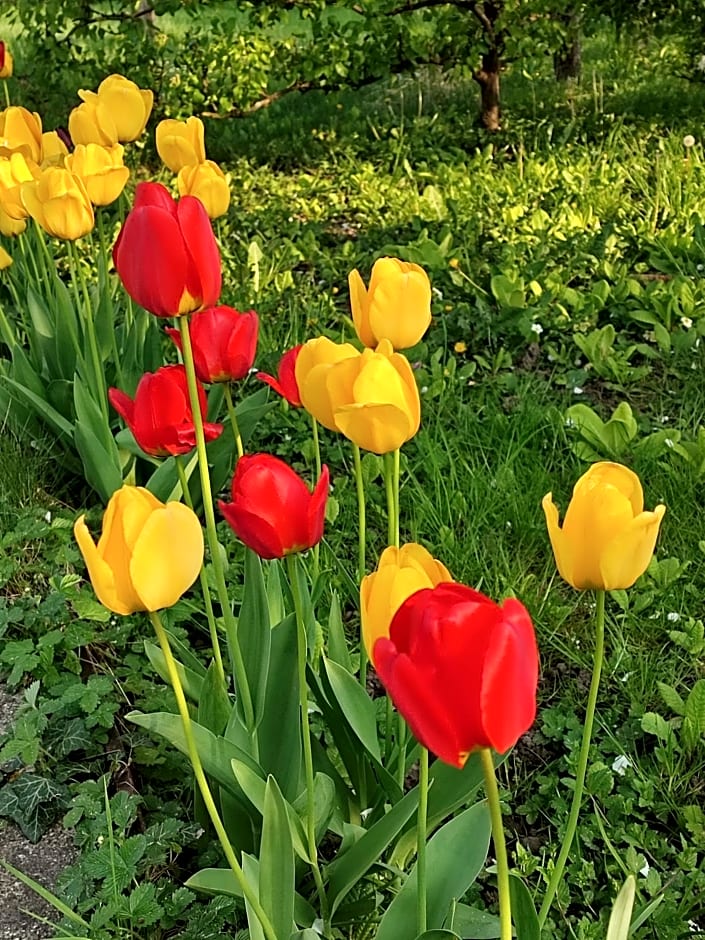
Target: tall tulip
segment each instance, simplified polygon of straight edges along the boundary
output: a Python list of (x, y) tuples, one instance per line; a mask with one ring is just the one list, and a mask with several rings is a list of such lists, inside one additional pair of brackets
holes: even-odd
[(380, 454), (392, 452), (416, 434), (420, 424), (420, 399), (415, 377), (407, 359), (402, 355), (394, 352), (389, 340), (383, 339), (375, 350), (365, 349), (360, 355), (343, 360), (330, 369), (326, 377), (326, 391), (336, 428), (361, 448)]
[(9, 157), (0, 158), (0, 204), (9, 217), (16, 220), (25, 219), (28, 214), (22, 201), (21, 192), (23, 184), (37, 180), (40, 175), (40, 170), (32, 160), (28, 160), (21, 152), (15, 152)]
[(337, 344), (325, 337), (319, 337), (308, 341), (300, 349), (295, 365), (295, 377), (303, 407), (319, 422), (330, 430), (337, 430), (327, 387), (327, 375), (335, 365), (345, 359), (356, 358), (360, 355), (352, 344)]
[(195, 581), (202, 566), (204, 549), (202, 529), (198, 518), (192, 510), (178, 502), (162, 503), (145, 488), (125, 485), (114, 493), (109, 502), (103, 520), (101, 537), (96, 545), (82, 515), (74, 524), (74, 533), (88, 570), (90, 579), (100, 602), (114, 613), (125, 615), (138, 611), (153, 611), (172, 606)]
[(394, 258), (384, 257), (376, 261), (373, 267), (369, 286), (366, 290), (359, 272), (355, 269), (349, 274), (349, 287), (353, 320), (357, 334), (363, 345), (373, 348), (383, 339), (389, 340), (395, 349), (407, 349), (419, 342), (431, 322), (431, 288), (428, 275), (419, 265)]
[(296, 377), (296, 364), (303, 345), (299, 344), (286, 352), (280, 360), (276, 377), (262, 372), (256, 372), (256, 378), (267, 384), (293, 407), (300, 407), (302, 403)]
[(75, 145), (97, 144), (104, 147), (113, 147), (118, 141), (118, 132), (116, 124), (109, 113), (103, 113), (99, 119), (98, 112), (98, 99), (96, 94), (92, 92), (80, 92), (85, 100), (79, 105), (72, 109), (69, 115), (68, 124), (69, 133), (72, 141)]
[(40, 163), (42, 146), (42, 123), (39, 115), (19, 106), (10, 106), (0, 113), (0, 156), (8, 156), (14, 152), (19, 152), (36, 163)]
[(439, 584), (453, 580), (447, 568), (418, 543), (407, 543), (400, 548), (390, 546), (384, 550), (380, 557), (376, 571), (364, 577), (360, 585), (360, 604), (363, 640), (370, 659), (376, 642), (380, 638), (389, 636), (390, 625), (395, 614), (403, 602), (418, 590), (435, 587)]
[(113, 250), (113, 262), (127, 292), (142, 307), (159, 316), (183, 315), (216, 304), (221, 291), (221, 268), (219, 251), (205, 208), (196, 198), (186, 196), (177, 203), (162, 184), (144, 182), (137, 185), (134, 207), (123, 225)]
[(155, 135), (158, 154), (164, 163), (172, 172), (177, 173), (184, 167), (202, 163), (206, 160), (204, 132), (203, 122), (196, 117), (189, 117), (185, 122), (172, 119), (162, 120), (157, 126)]
[(221, 512), (238, 537), (264, 559), (281, 558), (296, 552), (306, 551), (322, 539), (329, 482), (328, 468), (324, 466), (319, 481), (312, 493), (301, 477), (285, 462), (267, 453), (242, 456), (237, 463), (231, 489), (232, 503), (218, 502)]
[(182, 167), (178, 173), (177, 186), (180, 196), (190, 195), (199, 199), (203, 204), (210, 219), (215, 219), (223, 215), (227, 212), (230, 202), (230, 188), (225, 173), (215, 162), (208, 160), (204, 162)]
[[(118, 388), (110, 388), (109, 399), (112, 405), (128, 425), (136, 441), (145, 453), (155, 456), (179, 455), (190, 452), (196, 445), (196, 433), (190, 404), (185, 370), (182, 365), (170, 365), (159, 368), (155, 373), (145, 373), (138, 384), (134, 400)], [(222, 431), (222, 425), (205, 422), (207, 404), (204, 389), (199, 385), (198, 390), (201, 413), (204, 420), (204, 432), (207, 442), (217, 438)]]
[(5, 42), (0, 42), (0, 79), (6, 79), (12, 77), (13, 73), (13, 58)]
[(472, 750), (490, 747), (503, 754), (528, 730), (535, 718), (538, 675), (538, 653), (532, 621), (521, 602), (510, 598), (501, 606), (471, 588), (455, 583), (440, 583), (436, 588), (419, 590), (404, 601), (392, 620), (388, 638), (377, 639), (373, 652), (374, 667), (395, 704), (422, 745), (453, 766), (462, 767)]
[[(252, 310), (242, 313), (228, 306), (215, 306), (196, 313), (191, 317), (188, 325), (197, 377), (204, 383), (212, 383), (236, 381), (247, 375), (253, 363), (257, 345), (259, 322), (256, 312)], [(169, 328), (168, 332), (180, 350), (182, 345), (179, 331)]]
[(21, 197), (26, 211), (52, 236), (67, 240), (75, 240), (85, 235), (93, 229), (95, 221), (91, 203), (82, 180), (67, 169), (56, 166), (51, 166), (42, 171), (39, 179), (22, 184)]
[(123, 147), (118, 143), (109, 148), (94, 144), (82, 145), (78, 144), (73, 152), (66, 157), (65, 165), (69, 170), (82, 179), (91, 202), (98, 206), (105, 206), (115, 201), (123, 190), (129, 178), (129, 169), (123, 165)]
[(665, 507), (661, 503), (652, 511), (644, 511), (643, 491), (639, 478), (632, 470), (618, 463), (597, 462), (577, 481), (561, 528), (559, 524), (559, 512), (548, 492), (542, 503), (557, 567), (563, 579), (578, 590), (588, 589), (609, 590), (629, 588), (647, 568), (653, 553)]
[(109, 115), (116, 129), (118, 141), (124, 143), (136, 140), (142, 135), (152, 110), (154, 97), (152, 90), (140, 89), (135, 82), (119, 74), (112, 74), (104, 79), (98, 87), (97, 96), (97, 114), (99, 122)]

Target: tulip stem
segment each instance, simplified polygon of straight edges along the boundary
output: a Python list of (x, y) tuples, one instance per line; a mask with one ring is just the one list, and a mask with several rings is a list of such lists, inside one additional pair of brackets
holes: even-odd
[(300, 710), (307, 798), (307, 807), (306, 826), (309, 858), (320, 903), (320, 911), (324, 926), (323, 935), (328, 936), (328, 905), (318, 861), (315, 827), (315, 797), (313, 763), (308, 712), (308, 689), (306, 680), (307, 644), (306, 626), (301, 596), (299, 588), (296, 556), (291, 554), (287, 556), (288, 571), (294, 602), (297, 626), (297, 658)]
[(512, 928), (511, 905), (508, 860), (502, 818), (500, 799), (495, 772), (492, 751), (488, 748), (482, 748), (480, 752), (485, 788), (491, 819), (492, 836), (495, 852), (498, 884), (501, 940), (512, 940)]
[[(317, 419), (311, 414), (312, 430), (312, 436), (314, 448), (314, 456), (316, 471), (316, 476), (312, 483), (314, 488), (321, 475), (322, 467), (320, 444)], [(314, 579), (318, 577), (320, 565), (319, 561), (320, 553), (320, 541), (313, 546), (313, 575)]]
[(157, 612), (151, 612), (150, 617), (163, 653), (181, 719), (189, 757), (203, 801), (232, 871), (248, 903), (257, 917), (268, 940), (278, 940), (271, 923), (260, 903), (258, 897), (247, 880), (235, 854), (212, 795), (199, 755), (187, 703), (167, 635)]
[[(92, 306), (87, 284), (80, 261), (75, 241), (69, 239), (69, 253), (72, 263), (72, 272), (75, 285), (79, 284), (83, 295), (83, 311), (86, 330), (95, 376), (96, 387), (93, 391), (98, 395), (100, 409), (104, 419), (104, 432), (111, 440), (107, 394), (107, 389), (102, 360), (98, 346), (95, 328)], [(79, 299), (79, 315), (81, 310), (80, 297)]]
[(6, 103), (6, 107), (11, 107), (11, 101), (9, 93), (8, 83), (7, 80), (3, 80), (4, 92), (5, 99)]
[(99, 236), (101, 265), (103, 277), (103, 288), (106, 293), (110, 315), (111, 335), (111, 341), (117, 379), (120, 388), (124, 388), (124, 379), (121, 360), (117, 345), (117, 337), (115, 327), (113, 298), (110, 286), (110, 279), (108, 261), (110, 255), (106, 241), (104, 222), (104, 215), (102, 207), (98, 206), (95, 212)]
[(238, 638), (237, 627), (227, 590), (217, 534), (204, 432), (194, 362), (187, 317), (177, 317), (182, 343), (182, 351), (196, 436), (198, 460), (208, 544), (215, 577), (219, 601), (222, 609), (233, 667), (236, 691), (242, 705), (246, 727), (251, 738), (254, 757), (258, 752), (254, 712), (248, 680)]
[[(204, 566), (202, 564), (199, 574), (199, 578), (203, 596), (209, 628), (210, 638), (219, 679), (223, 688), (227, 690), (222, 656), (209, 586)], [(184, 468), (182, 459), (180, 455), (175, 455), (175, 462), (185, 504), (193, 511), (193, 502), (191, 498), (188, 481)]]
[[(366, 572), (366, 511), (364, 481), (362, 472), (360, 448), (357, 444), (353, 443), (354, 471), (355, 475), (358, 507), (358, 588)], [(367, 651), (362, 634), (362, 624), (361, 622), (360, 639), (360, 670), (359, 677), (362, 688), (366, 689), (367, 668), (368, 662)]]
[(384, 474), (386, 498), (387, 504), (388, 524), (387, 533), (388, 545), (393, 546), (398, 546), (396, 539), (396, 522), (395, 517), (396, 505), (394, 493), (393, 467), (391, 461), (391, 454), (385, 454), (383, 459), (384, 461)]
[(419, 801), (417, 817), (417, 860), (416, 864), (417, 882), (417, 935), (423, 934), (427, 928), (426, 856), (429, 772), (429, 753), (427, 748), (421, 746), (419, 765)]
[(236, 446), (238, 459), (242, 457), (244, 453), (243, 445), (231, 392), (230, 387), (228, 383), (224, 383), (224, 392), (228, 414)]
[(406, 723), (404, 718), (400, 712), (397, 712), (397, 739), (398, 751), (397, 780), (403, 792), (406, 777), (406, 749), (407, 745), (406, 730)]
[(394, 545), (399, 549), (400, 543), (400, 452), (400, 447), (393, 452), (393, 475), (394, 495), (395, 517)]
[(558, 859), (554, 867), (538, 917), (540, 927), (543, 928), (563, 874), (577, 827), (587, 769), (591, 738), (604, 654), (605, 610), (605, 590), (597, 590), (596, 595), (596, 634), (592, 676), (585, 716), (583, 733), (570, 812), (563, 841)]

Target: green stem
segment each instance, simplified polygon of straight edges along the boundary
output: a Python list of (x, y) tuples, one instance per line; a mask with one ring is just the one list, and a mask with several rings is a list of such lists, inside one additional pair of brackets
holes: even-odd
[(227, 590), (217, 534), (203, 424), (198, 393), (198, 388), (187, 317), (177, 317), (182, 343), (182, 351), (196, 436), (196, 442), (208, 544), (215, 577), (219, 601), (222, 609), (233, 667), (236, 690), (242, 704), (246, 726), (252, 740), (253, 754), (257, 755), (256, 729), (251, 695), (237, 633), (237, 627)]
[(397, 775), (397, 781), (403, 792), (406, 776), (406, 754), (407, 746), (406, 723), (401, 713), (397, 711), (397, 736), (398, 752)]
[[(366, 510), (364, 486), (362, 471), (360, 450), (359, 446), (353, 443), (353, 455), (358, 507), (358, 588), (366, 572)], [(367, 651), (361, 632), (360, 637), (360, 682), (363, 688), (366, 688), (367, 667), (368, 663)]]
[(119, 352), (117, 344), (117, 335), (115, 327), (114, 308), (112, 294), (110, 287), (110, 279), (108, 262), (109, 252), (106, 240), (104, 224), (104, 211), (102, 207), (96, 207), (95, 215), (96, 215), (100, 246), (100, 264), (103, 277), (103, 289), (106, 293), (109, 307), (111, 330), (111, 341), (117, 379), (120, 388), (124, 387), (124, 378), (122, 370), (122, 357)]
[(224, 383), (224, 392), (228, 414), (236, 446), (238, 459), (243, 456), (244, 452), (242, 441), (229, 383)]
[(495, 851), (498, 883), (501, 940), (512, 940), (512, 927), (508, 861), (504, 833), (499, 793), (491, 750), (483, 747), (480, 752), (485, 787), (491, 818), (492, 837)]
[(294, 600), (297, 626), (297, 659), (300, 709), (307, 797), (307, 814), (306, 825), (309, 857), (320, 904), (321, 915), (324, 923), (323, 934), (328, 936), (328, 905), (318, 860), (315, 830), (315, 800), (313, 763), (308, 712), (308, 689), (306, 680), (307, 646), (306, 628), (302, 600), (299, 588), (296, 555), (288, 555), (287, 560), (288, 573)]
[(398, 548), (400, 545), (400, 447), (393, 452), (393, 487), (395, 515), (394, 545)]
[(416, 865), (417, 879), (417, 935), (425, 933), (427, 926), (426, 856), (429, 767), (429, 752), (425, 747), (421, 747), (419, 765), (419, 791), (420, 795), (417, 818), (417, 861)]
[(576, 773), (576, 778), (570, 812), (560, 853), (552, 873), (544, 899), (538, 916), (540, 927), (544, 925), (562, 877), (576, 831), (583, 793), (586, 774), (599, 685), (604, 656), (605, 598), (605, 591), (599, 589), (596, 593), (596, 634), (592, 676), (585, 716), (582, 740)]
[(3, 80), (4, 90), (4, 94), (6, 103), (6, 107), (11, 107), (11, 102), (9, 92), (8, 84), (7, 80)]
[[(312, 436), (314, 448), (314, 455), (316, 471), (316, 476), (313, 482), (314, 488), (321, 475), (322, 465), (318, 427), (318, 423), (315, 417), (311, 416), (312, 428)], [(312, 551), (313, 559), (313, 576), (314, 580), (318, 577), (320, 566), (320, 542), (314, 546)]]
[(245, 898), (259, 920), (267, 940), (278, 940), (271, 924), (256, 895), (244, 875), (227, 834), (214, 800), (200, 760), (194, 735), (187, 703), (167, 635), (157, 612), (151, 612), (150, 617), (164, 656), (180, 715), (189, 756), (203, 801), (229, 864)]
[[(202, 566), (199, 573), (199, 578), (203, 596), (209, 628), (210, 638), (219, 679), (224, 689), (227, 688), (225, 678), (224, 668), (217, 628), (205, 567)], [(184, 501), (189, 508), (193, 510), (193, 502), (191, 498), (188, 481), (184, 468), (181, 455), (175, 455), (175, 461), (178, 477), (181, 485)]]
[(109, 436), (109, 414), (107, 394), (107, 387), (104, 372), (102, 359), (99, 352), (92, 308), (88, 287), (79, 258), (75, 241), (68, 240), (69, 252), (73, 267), (73, 277), (80, 285), (83, 296), (83, 310), (96, 384), (96, 389), (102, 414), (104, 419), (106, 432)]
[(391, 462), (392, 459), (390, 454), (385, 454), (383, 458), (384, 464), (384, 474), (388, 521), (387, 534), (388, 545), (392, 546), (397, 544), (396, 539), (395, 502), (394, 492), (393, 469)]

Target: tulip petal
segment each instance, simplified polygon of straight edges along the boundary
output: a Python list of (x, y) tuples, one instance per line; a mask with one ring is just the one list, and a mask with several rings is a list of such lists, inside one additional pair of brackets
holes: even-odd
[(378, 340), (370, 328), (368, 313), (368, 294), (358, 270), (354, 269), (348, 276), (351, 308), (353, 321), (356, 332), (362, 344), (367, 347), (375, 347)]
[(161, 316), (172, 316), (178, 311), (184, 288), (184, 273), (188, 266), (188, 259), (178, 222), (169, 211), (155, 206), (133, 209), (124, 224), (114, 252), (115, 265), (126, 290), (131, 297), (148, 311)]
[(564, 538), (574, 549), (573, 585), (579, 589), (604, 589), (600, 567), (600, 559), (617, 534), (626, 530), (632, 524), (633, 514), (631, 500), (620, 490), (610, 484), (581, 489), (575, 493), (566, 512), (563, 528)]
[(665, 512), (665, 506), (659, 503), (652, 512), (641, 512), (605, 549), (600, 559), (600, 573), (605, 590), (628, 589), (645, 572), (653, 555), (661, 521)]
[(204, 542), (202, 529), (198, 518), (192, 510), (179, 502), (171, 502), (152, 512), (140, 532), (134, 544), (130, 565), (130, 572), (135, 589), (145, 609), (151, 611), (172, 606), (195, 581), (203, 563)]
[(218, 504), (222, 514), (240, 540), (262, 558), (268, 560), (285, 557), (285, 550), (276, 527), (255, 513), (247, 511), (234, 503), (226, 503), (220, 500)]
[(565, 537), (559, 523), (559, 512), (552, 500), (552, 493), (547, 493), (542, 500), (542, 507), (544, 511), (549, 536), (557, 568), (562, 578), (569, 584), (575, 586), (573, 573), (575, 561), (571, 543)]
[(177, 203), (177, 215), (186, 248), (191, 262), (186, 276), (186, 288), (193, 297), (201, 299), (198, 306), (209, 307), (217, 303), (221, 290), (222, 282), (220, 254), (207, 213), (202, 203), (193, 196), (185, 196)]
[(113, 612), (122, 615), (129, 614), (140, 608), (139, 599), (136, 594), (130, 599), (134, 602), (129, 604), (122, 591), (119, 597), (114, 575), (110, 567), (100, 555), (96, 545), (85, 523), (85, 518), (83, 514), (74, 525), (74, 534), (87, 568), (92, 585), (100, 603)]
[(354, 404), (337, 408), (334, 412), (336, 427), (345, 436), (363, 449), (379, 454), (389, 453), (397, 449), (414, 435), (408, 413), (391, 404)]
[(381, 280), (372, 295), (369, 304), (368, 322), (370, 331), (377, 339), (388, 338), (395, 349), (406, 349), (418, 344), (431, 322), (431, 288), (427, 275), (421, 269), (417, 271), (404, 271), (387, 280)]

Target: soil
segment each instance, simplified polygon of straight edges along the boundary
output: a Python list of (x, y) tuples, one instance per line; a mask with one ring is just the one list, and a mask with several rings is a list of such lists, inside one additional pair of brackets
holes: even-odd
[[(64, 830), (59, 824), (51, 828), (37, 844), (30, 843), (14, 824), (0, 818), (0, 860), (8, 862), (49, 889), (53, 887), (59, 874), (75, 857), (71, 833)], [(36, 940), (53, 936), (52, 923), (43, 923), (30, 915), (33, 914), (47, 921), (55, 921), (58, 917), (57, 912), (34, 892), (0, 866), (0, 940)], [(0, 684), (0, 736), (6, 731), (12, 720), (17, 704), (17, 699)]]

